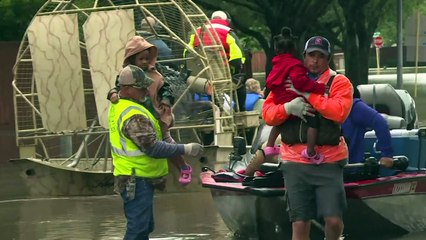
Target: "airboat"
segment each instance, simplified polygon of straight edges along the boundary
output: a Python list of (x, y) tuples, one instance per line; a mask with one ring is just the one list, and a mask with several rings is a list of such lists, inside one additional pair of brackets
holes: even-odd
[[(193, 183), (184, 188), (177, 183), (178, 173), (171, 167), (167, 188), (169, 192), (202, 190), (198, 175), (203, 164), (212, 167), (222, 164), (219, 159), (226, 159), (232, 148), (232, 137), (238, 134), (243, 136), (247, 128), (255, 129), (259, 124), (259, 112), (242, 112), (225, 106), (232, 106), (235, 101), (235, 85), (232, 80), (223, 47), (218, 40), (216, 33), (208, 31), (209, 45), (202, 43), (196, 50), (188, 46), (189, 36), (199, 27), (207, 29), (210, 25), (207, 17), (199, 7), (189, 0), (127, 1), (91, 1), (75, 0), (71, 1), (49, 0), (38, 11), (29, 25), (22, 39), (14, 68), (13, 82), (16, 135), (16, 143), (19, 149), (19, 158), (10, 160), (20, 168), (16, 176), (25, 183), (22, 189), (28, 197), (91, 195), (113, 194), (112, 160), (109, 147), (107, 118), (109, 103), (105, 95), (114, 85), (116, 76), (122, 67), (125, 44), (131, 37), (141, 33), (140, 22), (148, 17), (153, 18), (156, 23), (150, 27), (151, 36), (145, 36), (146, 40), (161, 39), (172, 49), (172, 57), (157, 60), (164, 69), (166, 80), (173, 88), (176, 100), (173, 106), (175, 117), (175, 126), (171, 129), (173, 137), (180, 143), (197, 141), (206, 145), (205, 155), (200, 159), (186, 159), (194, 168)], [(194, 101), (194, 93), (210, 95), (211, 101)], [(183, 78), (178, 77), (184, 70), (189, 76)]]

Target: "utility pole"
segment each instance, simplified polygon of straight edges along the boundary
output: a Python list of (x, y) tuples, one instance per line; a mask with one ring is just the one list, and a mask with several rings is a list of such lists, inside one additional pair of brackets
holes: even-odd
[(403, 37), (402, 33), (403, 29), (402, 16), (402, 8), (403, 10), (402, 0), (396, 0), (397, 2), (397, 79), (396, 88), (398, 89), (402, 89), (403, 83), (403, 76), (402, 72), (403, 64)]

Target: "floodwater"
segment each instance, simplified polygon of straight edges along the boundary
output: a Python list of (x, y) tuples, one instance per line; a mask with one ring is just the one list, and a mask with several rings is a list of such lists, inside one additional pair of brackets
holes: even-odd
[[(121, 198), (115, 195), (113, 196), (60, 198), (0, 201), (0, 240), (25, 240), (42, 239), (46, 240), (67, 239), (89, 240), (93, 239), (122, 239), (125, 231), (126, 220), (123, 214)], [(216, 211), (209, 192), (196, 192), (198, 193), (158, 194), (155, 198), (155, 216), (156, 228), (150, 239), (176, 239), (200, 239), (210, 240), (231, 239), (231, 235)]]
[[(84, 197), (62, 198), (0, 201), (0, 240), (32, 240), (36, 239), (51, 240), (63, 239), (90, 240), (98, 240), (122, 239), (125, 229), (125, 219), (123, 213), (121, 199), (117, 196), (104, 196), (100, 197)], [(217, 240), (236, 239), (228, 230), (216, 210), (209, 192), (196, 192), (198, 193), (158, 194), (155, 198), (155, 213), (156, 229), (150, 237), (154, 240)], [(410, 240), (426, 239), (426, 233), (409, 234), (399, 239)], [(361, 240), (369, 240), (368, 235)]]

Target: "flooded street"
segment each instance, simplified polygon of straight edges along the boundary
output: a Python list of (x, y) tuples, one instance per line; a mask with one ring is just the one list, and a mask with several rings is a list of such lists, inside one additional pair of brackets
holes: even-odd
[[(121, 199), (117, 196), (105, 196), (101, 197), (84, 197), (4, 201), (0, 201), (0, 215), (1, 219), (0, 228), (1, 240), (23, 240), (42, 239), (46, 240), (61, 239), (122, 239), (125, 231), (125, 220), (122, 209)], [(216, 211), (209, 192), (200, 192), (196, 193), (170, 194), (157, 194), (155, 201), (155, 213), (156, 229), (150, 239), (210, 239), (214, 240), (229, 239), (231, 235)]]
[[(36, 239), (51, 240), (63, 239), (96, 240), (122, 239), (125, 229), (125, 220), (122, 210), (121, 199), (117, 196), (103, 196), (101, 197), (84, 197), (62, 198), (0, 201), (0, 215), (1, 219), (0, 230), (1, 240), (32, 240)], [(150, 239), (156, 240), (214, 240), (235, 239), (226, 227), (216, 209), (209, 192), (199, 192), (197, 193), (162, 194), (156, 194), (155, 205), (155, 212), (156, 228)], [(425, 239), (426, 233), (415, 233), (398, 239), (411, 240)], [(370, 240), (367, 235), (362, 240)]]

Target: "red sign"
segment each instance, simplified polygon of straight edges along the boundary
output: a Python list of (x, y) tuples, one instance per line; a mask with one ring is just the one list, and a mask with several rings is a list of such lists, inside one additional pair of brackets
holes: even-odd
[(379, 48), (383, 47), (383, 43), (384, 43), (382, 38), (381, 36), (377, 36), (373, 38), (375, 47), (378, 48)]

